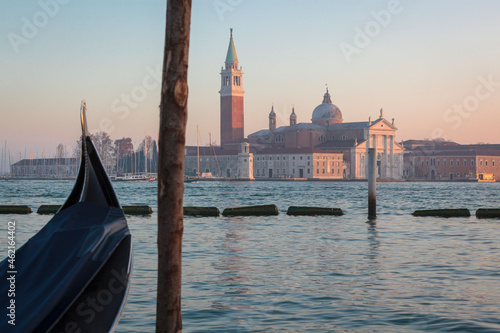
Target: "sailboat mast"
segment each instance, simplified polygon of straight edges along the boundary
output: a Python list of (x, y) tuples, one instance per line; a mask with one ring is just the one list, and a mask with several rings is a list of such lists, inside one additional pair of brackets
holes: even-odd
[(197, 175), (199, 178), (200, 174), (200, 164), (199, 147), (199, 129), (197, 124)]
[(145, 171), (146, 175), (148, 173), (147, 160), (147, 155), (148, 157), (147, 150), (147, 135), (145, 130), (145, 141), (144, 139), (145, 144), (144, 146), (145, 146), (144, 150), (145, 162)]
[(211, 174), (212, 170), (211, 172), (212, 166), (212, 145), (211, 134), (209, 131), (209, 139), (210, 145), (209, 143), (210, 147), (209, 149), (210, 151), (210, 156), (209, 171)]

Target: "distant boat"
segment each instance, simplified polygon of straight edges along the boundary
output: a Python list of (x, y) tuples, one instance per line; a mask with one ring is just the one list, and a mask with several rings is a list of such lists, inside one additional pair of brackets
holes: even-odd
[(120, 176), (116, 176), (111, 179), (113, 181), (153, 181), (157, 178), (156, 177), (143, 174), (130, 174), (128, 175)]
[(478, 175), (478, 182), (494, 182), (496, 181), (493, 174), (489, 174), (481, 173), (479, 174)]
[[(0, 289), (6, 292), (0, 293), (0, 304), (4, 305), (15, 304), (15, 318), (10, 317), (7, 309), (7, 317), (0, 321), (0, 332), (113, 332), (123, 310), (129, 290), (132, 259), (131, 235), (125, 217), (113, 188), (87, 131), (86, 112), (86, 105), (84, 100), (81, 107), (82, 137), (81, 163), (77, 179), (72, 191), (64, 204), (54, 217), (34, 236), (15, 252), (15, 260), (10, 257), (0, 263)], [(11, 286), (11, 277), (15, 278), (15, 296), (7, 292)], [(14, 320), (14, 326), (8, 320)]]
[(184, 183), (197, 183), (199, 179), (197, 178), (184, 178)]

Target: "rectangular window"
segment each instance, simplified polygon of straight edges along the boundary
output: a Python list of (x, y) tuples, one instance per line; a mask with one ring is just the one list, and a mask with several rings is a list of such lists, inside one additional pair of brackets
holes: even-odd
[(443, 160), (443, 165), (446, 166), (447, 165), (447, 161), (445, 160)]
[(463, 162), (464, 167), (465, 166), (467, 166), (467, 162), (465, 159)]
[(440, 164), (440, 160), (438, 158), (437, 163), (438, 167)]
[(310, 174), (310, 169), (307, 169), (307, 173)]
[(456, 165), (459, 166), (460, 166), (460, 162), (457, 158)]
[(452, 160), (450, 160), (450, 166), (453, 166), (454, 165), (454, 161)]
[(471, 166), (474, 166), (474, 160), (471, 160)]

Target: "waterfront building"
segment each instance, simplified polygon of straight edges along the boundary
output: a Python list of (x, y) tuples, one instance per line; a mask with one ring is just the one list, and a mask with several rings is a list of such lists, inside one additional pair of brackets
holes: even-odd
[(276, 127), (276, 115), (272, 106), (269, 116), (269, 127), (248, 135), (248, 142), (256, 148), (313, 148), (339, 152), (344, 155), (345, 170), (344, 177), (352, 179), (367, 179), (368, 148), (376, 148), (377, 156), (378, 174), (380, 178), (389, 179), (401, 179), (403, 175), (403, 153), (404, 149), (395, 139), (397, 129), (393, 118), (391, 122), (384, 118), (382, 109), (378, 119), (361, 122), (344, 122), (341, 110), (332, 103), (331, 96), (327, 88), (322, 103), (313, 110), (311, 122), (297, 122), (298, 117), (293, 107), (290, 117), (290, 122), (288, 126)]
[(266, 148), (257, 150), (254, 159), (254, 174), (257, 179), (268, 178), (288, 178), (311, 179), (341, 179), (346, 178), (346, 167), (342, 153), (338, 152), (309, 147), (302, 148)]
[(343, 153), (310, 147), (298, 148), (272, 148), (254, 149), (252, 154), (249, 143), (240, 143), (240, 151), (229, 151), (220, 147), (196, 147), (192, 146), (186, 147), (185, 169), (188, 176), (208, 175), (219, 177), (251, 180), (252, 179), (346, 179), (346, 166), (344, 162)]
[[(206, 175), (216, 177), (233, 178), (250, 180), (254, 179), (253, 167), (254, 159), (253, 153), (250, 152), (250, 145), (245, 142), (239, 143), (239, 150), (235, 150), (221, 147), (206, 147), (186, 146), (185, 153), (185, 174), (191, 176), (202, 176)], [(237, 146), (231, 145), (231, 149)]]
[(404, 178), (409, 179), (452, 180), (465, 180), (476, 181), (485, 175), (489, 175), (497, 181), (500, 181), (500, 145), (492, 144), (461, 145), (453, 142), (420, 140), (409, 140), (402, 143), (409, 149), (405, 152), (404, 161)]
[(11, 177), (22, 178), (38, 178), (47, 179), (70, 178), (74, 178), (78, 174), (79, 164), (79, 159), (71, 158), (37, 158), (35, 159), (23, 159), (11, 165)]
[[(31, 159), (23, 159), (11, 165), (10, 166), (11, 173), (10, 174), (11, 177), (20, 178), (55, 179), (64, 178), (74, 178), (77, 176), (80, 165), (80, 158), (35, 158)], [(116, 160), (110, 158), (102, 161), (102, 162), (109, 176), (116, 174)]]

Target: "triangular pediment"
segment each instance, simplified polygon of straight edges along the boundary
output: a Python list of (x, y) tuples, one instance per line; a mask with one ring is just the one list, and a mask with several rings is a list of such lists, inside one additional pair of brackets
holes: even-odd
[(375, 121), (373, 121), (369, 127), (371, 129), (386, 129), (397, 130), (397, 127), (390, 122), (388, 121), (384, 118), (380, 118)]

